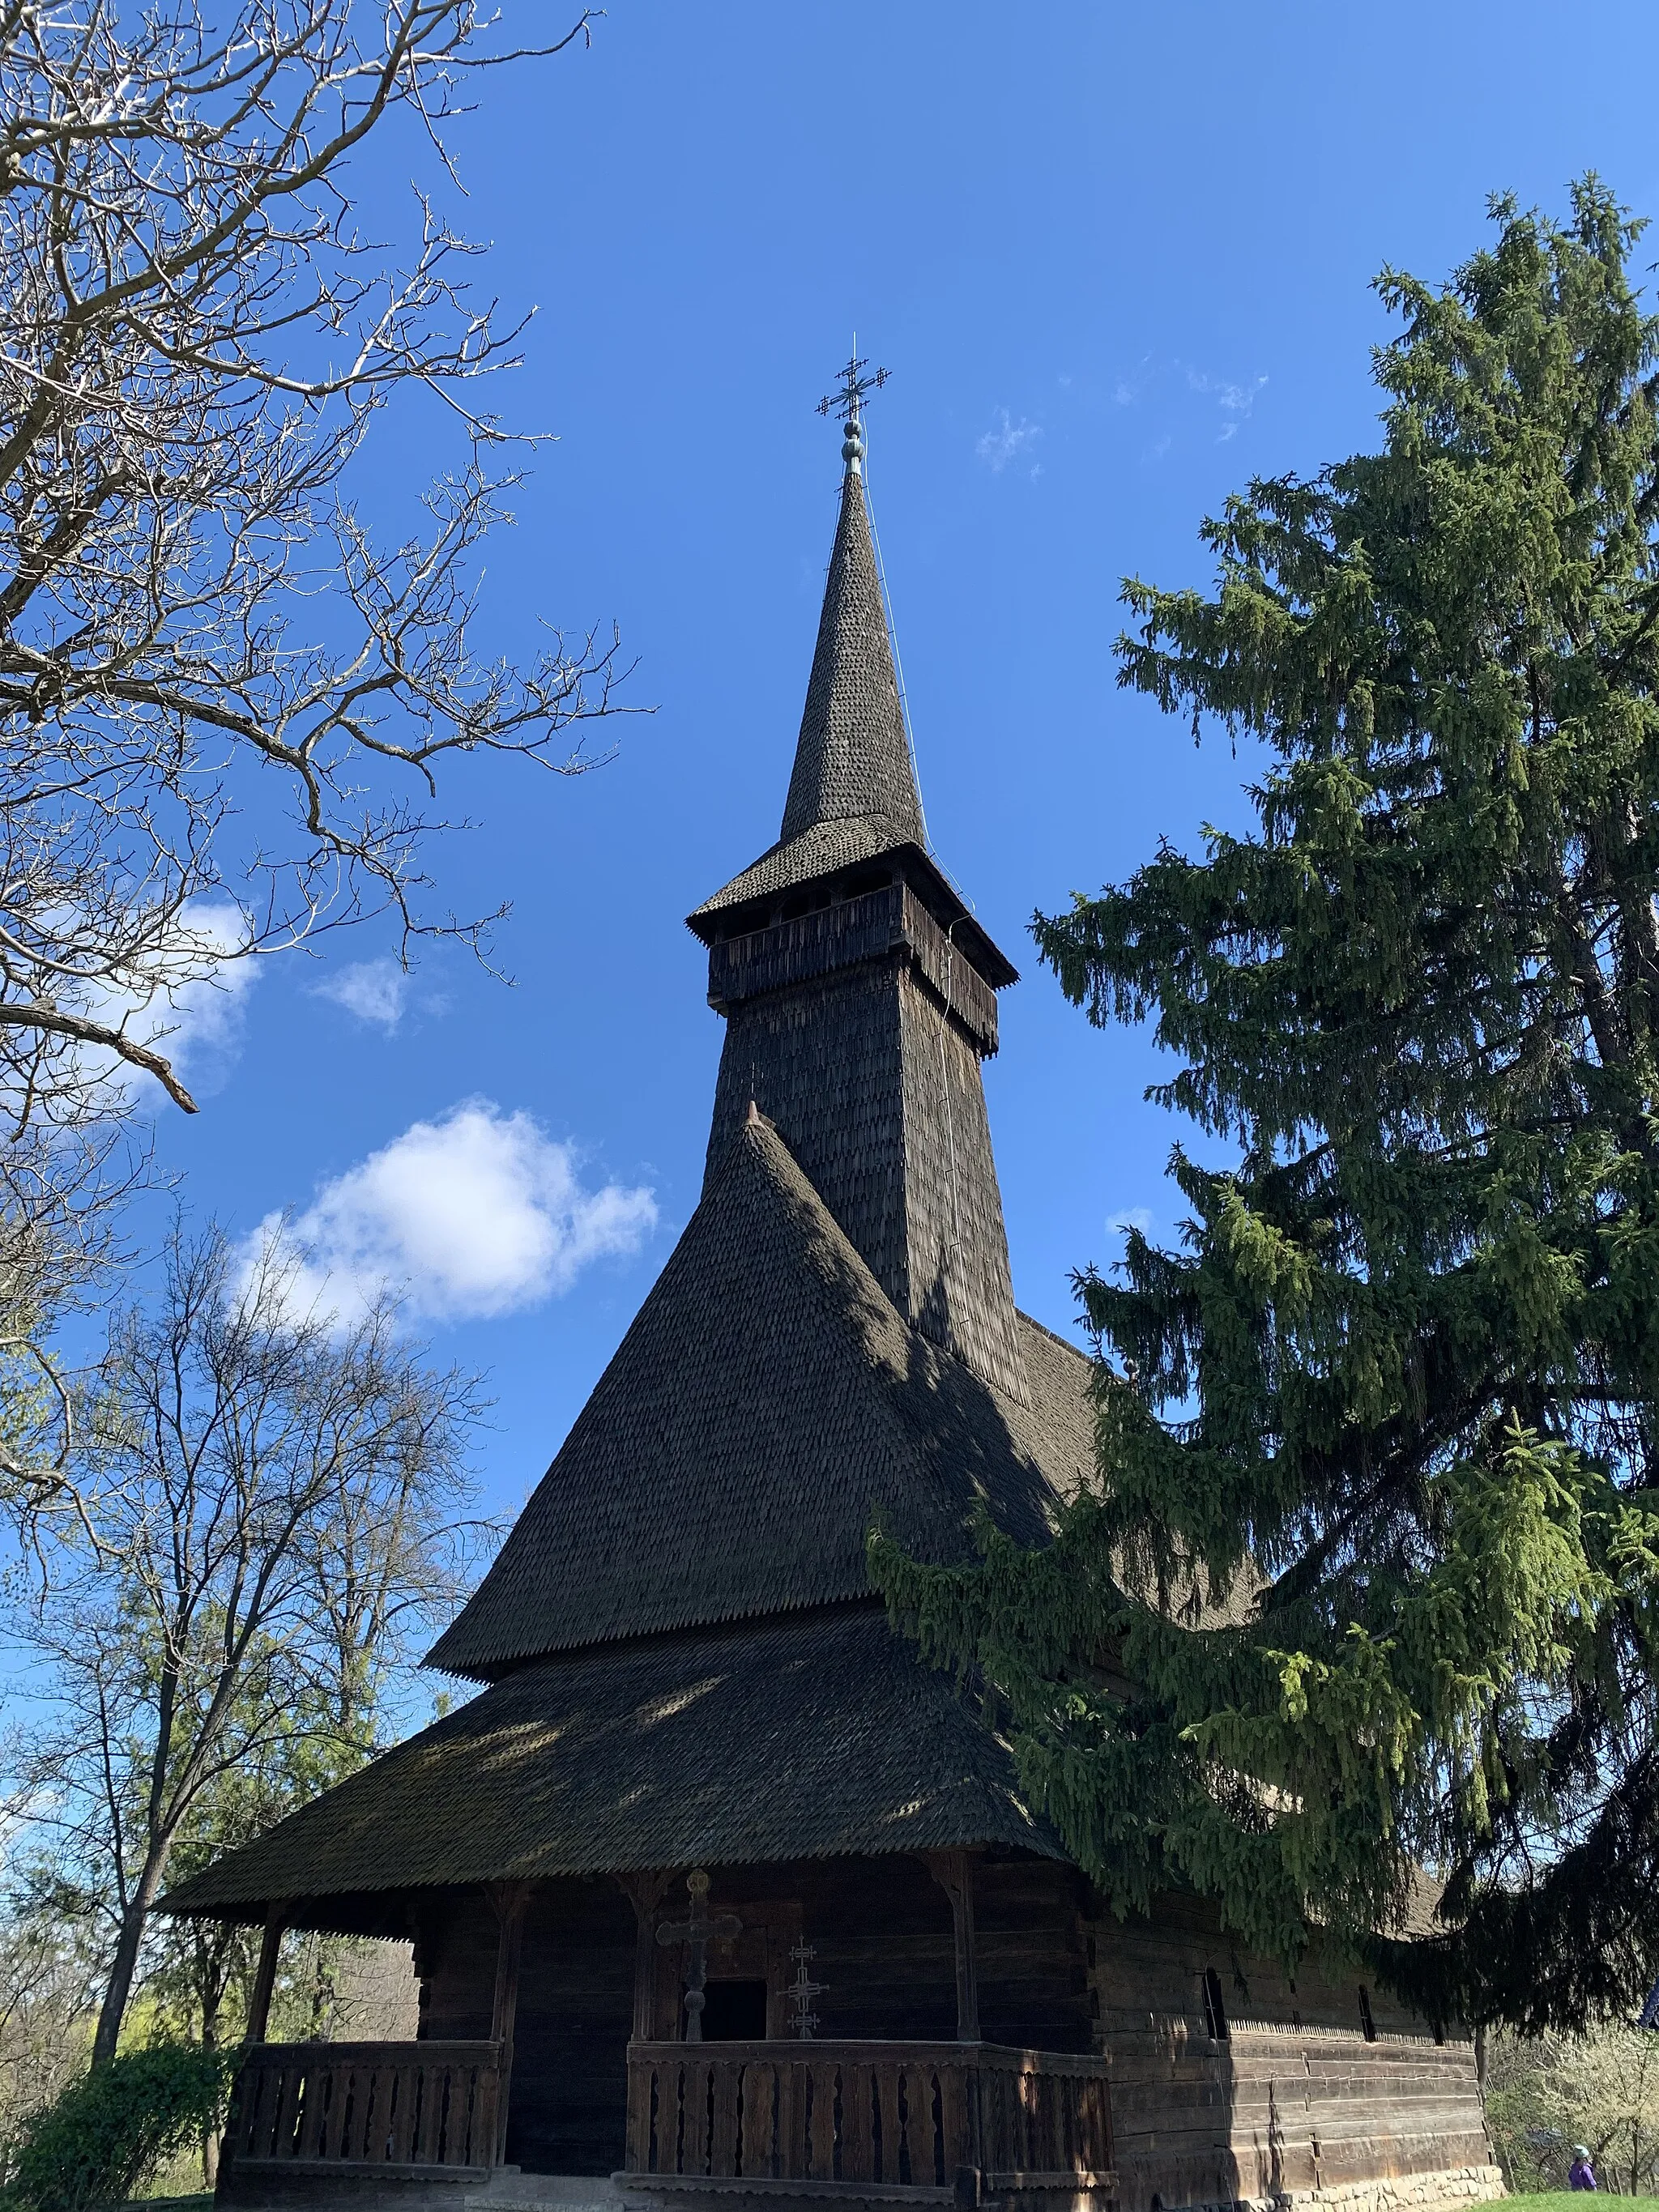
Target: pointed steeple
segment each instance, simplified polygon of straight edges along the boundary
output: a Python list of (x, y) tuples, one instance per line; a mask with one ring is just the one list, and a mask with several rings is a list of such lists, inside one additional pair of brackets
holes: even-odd
[(787, 842), (825, 822), (875, 817), (889, 825), (891, 842), (926, 843), (926, 834), (896, 674), (860, 465), (861, 447), (854, 416), (843, 447), (847, 459), (839, 521), (830, 565), (813, 663), (781, 831)]
[(841, 513), (780, 841), (688, 918), (709, 950), (709, 1000), (728, 1023), (710, 1134), (705, 1188), (713, 1188), (736, 1134), (757, 1111), (768, 1118), (904, 1322), (1017, 1404), (1026, 1401), (1006, 1237), (980, 1070), (997, 1043), (997, 992), (1018, 977), (927, 851), (864, 495), (860, 399), (877, 381), (854, 357), (833, 407), (846, 422)]

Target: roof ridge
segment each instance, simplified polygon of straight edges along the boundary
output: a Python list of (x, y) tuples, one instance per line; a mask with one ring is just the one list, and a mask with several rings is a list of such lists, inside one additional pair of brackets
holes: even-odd
[(1069, 1339), (1060, 1334), (1016, 1304), (1015, 1310), (1017, 1318), (1041, 1333), (1060, 1348), (1091, 1367), (1094, 1364), (1089, 1354)]

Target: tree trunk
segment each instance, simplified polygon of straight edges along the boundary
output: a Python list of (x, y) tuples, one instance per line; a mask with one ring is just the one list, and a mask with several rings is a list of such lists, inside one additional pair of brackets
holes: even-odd
[(140, 1950), (149, 1913), (163, 1880), (168, 1852), (165, 1847), (153, 1851), (124, 1915), (92, 2049), (91, 2070), (95, 2071), (108, 2064), (116, 2054), (121, 2026), (136, 1975)]
[[(203, 1979), (202, 2045), (205, 2051), (216, 2051), (218, 2046), (218, 2023), (223, 1989), (210, 1972)], [(201, 2143), (201, 2160), (204, 2190), (210, 2193), (216, 2191), (219, 2159), (220, 2136), (216, 2125), (210, 2120), (204, 2129)]]

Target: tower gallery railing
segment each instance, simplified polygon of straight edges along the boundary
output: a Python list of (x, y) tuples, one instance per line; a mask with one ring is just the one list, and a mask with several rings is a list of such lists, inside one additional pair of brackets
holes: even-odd
[(629, 2051), (628, 2179), (858, 2183), (971, 2192), (1044, 2188), (1109, 2191), (1115, 2185), (1107, 2061), (1102, 2057), (1035, 2051), (984, 2044), (768, 2041), (746, 2044), (633, 2043)]

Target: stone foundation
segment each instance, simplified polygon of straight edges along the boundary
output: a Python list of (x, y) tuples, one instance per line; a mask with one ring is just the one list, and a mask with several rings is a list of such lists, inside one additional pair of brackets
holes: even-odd
[(1501, 2170), (1494, 2165), (1478, 2165), (1437, 2172), (1413, 2173), (1348, 2184), (1341, 2187), (1297, 2191), (1263, 2201), (1260, 2212), (1437, 2212), (1504, 2197), (1506, 2193)]
[(1458, 2212), (1458, 2208), (1503, 2197), (1507, 2194), (1499, 2167), (1483, 2165), (1370, 2179), (1333, 2189), (1290, 2191), (1283, 2195), (1167, 2206), (1164, 2212)]

